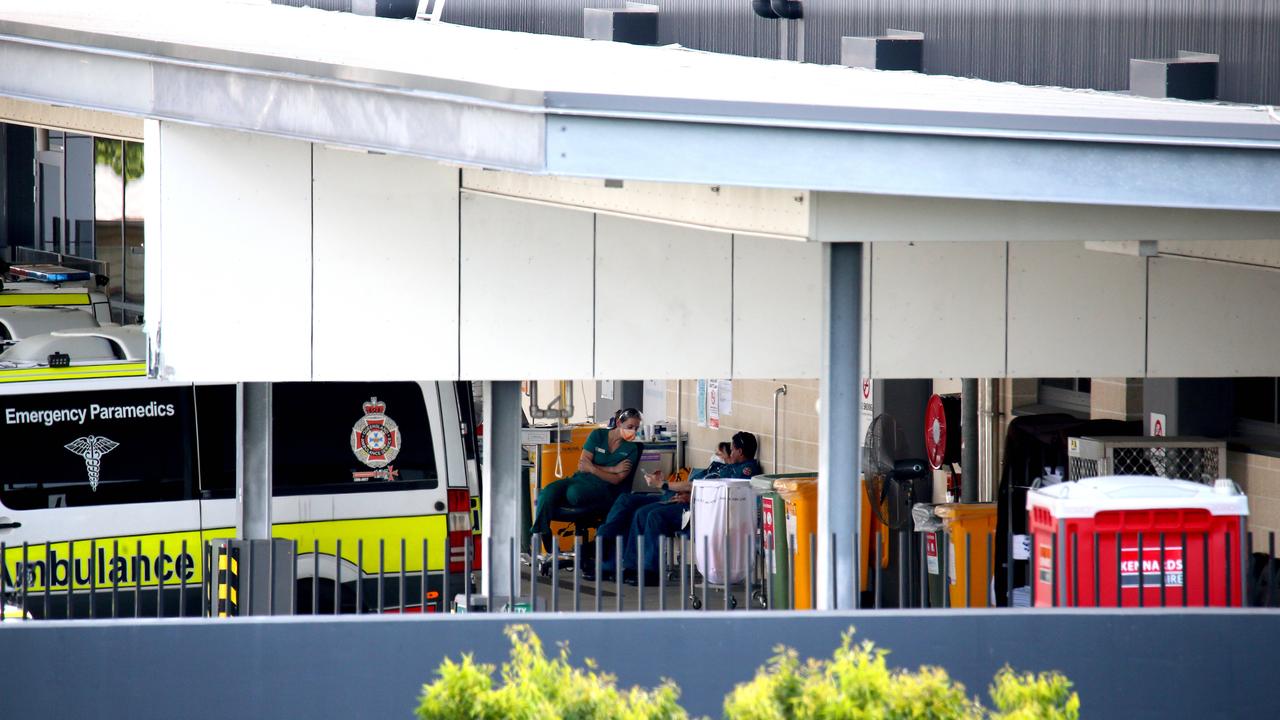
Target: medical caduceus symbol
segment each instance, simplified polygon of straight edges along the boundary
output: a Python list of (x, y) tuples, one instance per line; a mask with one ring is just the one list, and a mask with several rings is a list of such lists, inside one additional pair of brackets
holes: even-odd
[(92, 492), (96, 490), (100, 478), (101, 459), (104, 455), (119, 446), (120, 444), (107, 438), (90, 435), (86, 437), (81, 437), (66, 445), (66, 449), (84, 459)]

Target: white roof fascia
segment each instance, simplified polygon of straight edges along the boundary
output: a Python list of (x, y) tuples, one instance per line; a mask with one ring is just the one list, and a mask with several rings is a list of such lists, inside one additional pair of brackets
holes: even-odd
[(0, 95), (426, 157), (452, 162), (541, 174), (928, 196), (1280, 211), (1280, 114), (1272, 107), (1160, 100), (1108, 93), (773, 61), (668, 48), (644, 47), (228, 1), (46, 0), (33, 9), (25, 0), (0, 0)]

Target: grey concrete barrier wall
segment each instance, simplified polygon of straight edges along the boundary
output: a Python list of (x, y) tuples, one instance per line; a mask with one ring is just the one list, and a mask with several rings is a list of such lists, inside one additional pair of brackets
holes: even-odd
[(891, 650), (890, 660), (895, 666), (941, 665), (983, 699), (992, 675), (1006, 662), (1019, 670), (1062, 670), (1075, 682), (1082, 698), (1084, 718), (1150, 718), (1275, 717), (1275, 658), (1280, 636), (1280, 613), (1263, 611), (1132, 611), (1005, 611), (802, 613), (732, 613), (524, 616), (495, 615), (313, 619), (301, 617), (227, 620), (73, 621), (0, 624), (0, 718), (189, 718), (410, 718), (421, 686), (442, 659), (471, 651), (479, 661), (500, 663), (509, 647), (502, 628), (516, 620), (530, 623), (550, 648), (565, 640), (578, 660), (591, 656), (626, 684), (653, 684), (666, 675), (680, 682), (690, 712), (719, 718), (722, 699), (734, 684), (748, 679), (782, 642), (809, 656), (828, 656), (847, 627)]

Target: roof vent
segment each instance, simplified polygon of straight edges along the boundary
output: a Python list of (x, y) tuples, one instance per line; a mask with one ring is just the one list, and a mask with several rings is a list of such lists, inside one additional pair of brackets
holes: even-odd
[(755, 14), (766, 19), (778, 19), (779, 15), (773, 11), (771, 0), (752, 0), (751, 5)]
[(1158, 98), (1174, 98), (1188, 100), (1212, 100), (1217, 98), (1217, 80), (1219, 56), (1215, 54), (1185, 51), (1179, 51), (1176, 58), (1146, 59), (1130, 59), (1130, 94)]
[(583, 35), (585, 39), (612, 41), (641, 45), (658, 45), (658, 6), (635, 2), (627, 2), (625, 8), (617, 9), (584, 8), (584, 26)]
[(804, 15), (803, 8), (803, 2), (800, 0), (770, 0), (770, 5), (772, 10), (776, 17), (789, 20), (794, 20), (803, 19)]
[(792, 21), (797, 21), (797, 40), (796, 61), (804, 62), (804, 13), (802, 0), (752, 0), (751, 5), (753, 12), (758, 16), (766, 19), (787, 21), (779, 24), (779, 59), (788, 60), (790, 55), (789, 44)]
[(850, 67), (857, 67), (886, 70), (923, 72), (923, 33), (889, 28), (884, 35), (874, 36), (846, 36), (841, 38), (841, 64)]

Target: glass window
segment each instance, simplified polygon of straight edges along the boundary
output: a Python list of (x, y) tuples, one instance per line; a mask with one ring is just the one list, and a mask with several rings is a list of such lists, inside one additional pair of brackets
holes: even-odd
[(1039, 381), (1038, 394), (1040, 404), (1073, 412), (1088, 414), (1090, 410), (1091, 378), (1044, 378)]
[(94, 139), (88, 136), (68, 134), (65, 139), (65, 151), (64, 160), (65, 168), (66, 216), (68, 232), (64, 249), (67, 254), (83, 258), (95, 258), (94, 238), (95, 220), (95, 190), (94, 185), (96, 156)]
[(209, 385), (195, 387), (195, 412), (197, 419), (197, 446), (201, 495), (205, 499), (229, 498), (235, 496), (236, 463), (235, 424), (236, 420), (235, 403), (235, 385)]
[(61, 153), (44, 152), (39, 154), (38, 163), (39, 172), (40, 238), (39, 249), (51, 252), (62, 252), (62, 235), (63, 220), (62, 197), (62, 174)]
[(1233, 387), (1235, 414), (1238, 419), (1266, 423), (1277, 423), (1277, 384), (1277, 378), (1235, 378), (1233, 382)]
[(135, 323), (141, 318), (143, 303), (143, 225), (145, 218), (145, 169), (142, 144), (106, 138), (94, 138), (94, 234), (97, 240), (94, 258), (108, 263), (110, 280), (107, 289), (118, 322)]
[(0, 455), (5, 458), (3, 479), (0, 483), (0, 499), (7, 507), (20, 510), (180, 500), (192, 498), (193, 456), (190, 447), (192, 424), (189, 390), (178, 388), (0, 396)]
[(1091, 390), (1091, 378), (1045, 378), (1040, 381), (1042, 388), (1046, 387), (1075, 392), (1089, 393)]
[(122, 321), (128, 323), (141, 322), (144, 303), (144, 226), (146, 211), (144, 148), (142, 143), (125, 141), (123, 149), (124, 176), (125, 182), (124, 199), (123, 285)]
[(412, 382), (365, 383), (277, 383), (273, 389), (274, 422), (273, 439), (274, 481), (277, 495), (353, 492), (436, 488), (438, 482), (433, 445), (424, 399), (419, 384)]
[(468, 381), (457, 381), (454, 385), (459, 412), (460, 427), (463, 434), (463, 440), (464, 456), (466, 460), (478, 460), (478, 439), (476, 435), (476, 424), (479, 420), (476, 416), (476, 409), (473, 399), (473, 392), (472, 383)]
[(107, 263), (108, 284), (105, 290), (115, 311), (113, 321), (123, 321), (119, 310), (123, 302), (124, 281), (123, 270), (123, 211), (124, 183), (122, 159), (123, 143), (119, 139), (95, 138), (94, 194), (95, 208), (94, 218), (95, 252), (94, 258)]
[[(273, 386), (273, 482), (275, 495), (322, 494), (435, 488), (438, 483), (433, 444), (423, 396), (417, 382), (362, 383), (311, 383), (278, 383)], [(196, 402), (200, 425), (199, 440), (201, 487), (205, 498), (233, 497), (235, 488), (235, 387), (229, 385), (197, 387)], [(367, 452), (359, 457), (352, 446), (357, 427), (364, 431), (363, 442), (383, 451), (381, 456)], [(365, 404), (375, 399), (384, 406), (381, 418), (366, 415)]]
[(32, 169), (35, 158), (35, 132), (33, 128), (12, 124), (0, 123), (0, 252), (6, 247), (34, 246), (37, 236), (37, 228), (35, 220), (35, 192), (32, 174)]

